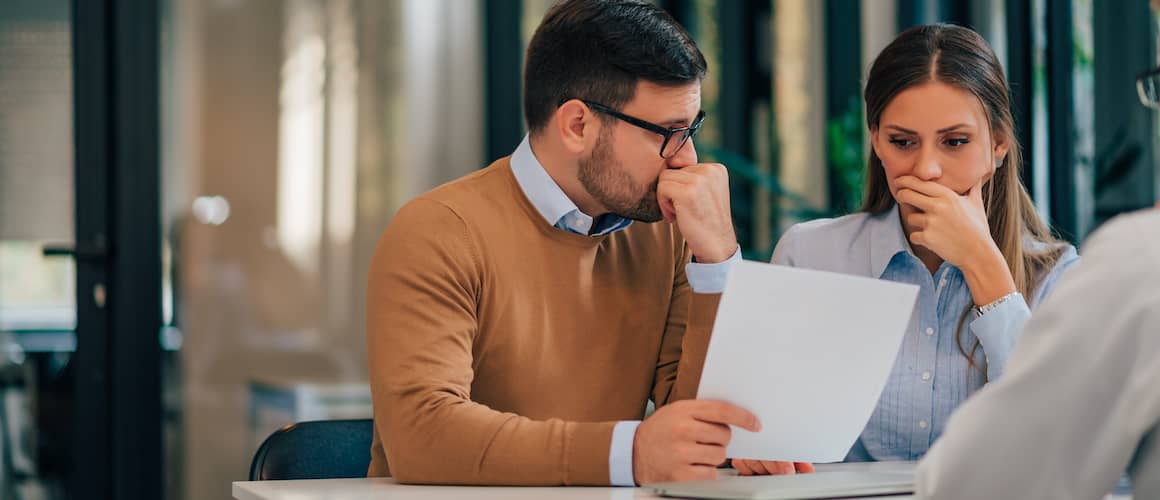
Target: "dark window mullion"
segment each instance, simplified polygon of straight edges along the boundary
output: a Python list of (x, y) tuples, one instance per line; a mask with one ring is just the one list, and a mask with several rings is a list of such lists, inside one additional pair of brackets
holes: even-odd
[(1015, 133), (1021, 148), (1022, 160), (1021, 181), (1034, 198), (1039, 193), (1034, 193), (1033, 142), (1033, 68), (1032, 37), (1034, 32), (1031, 22), (1031, 0), (1008, 0), (1006, 4), (1007, 64), (1007, 74), (1011, 95), (1011, 104), (1015, 122)]
[(1046, 2), (1047, 44), (1046, 60), (1049, 128), (1049, 174), (1051, 223), (1060, 235), (1073, 243), (1077, 243), (1078, 231), (1078, 219), (1076, 211), (1075, 124), (1073, 72), (1073, 41), (1072, 0), (1052, 0)]
[(484, 64), (485, 92), (484, 114), (485, 118), (485, 148), (486, 158), (479, 164), (486, 165), (495, 160), (511, 154), (517, 146), (523, 135), (522, 92), (522, 67), (524, 43), (521, 38), (522, 0), (485, 0), (482, 19), (486, 64)]
[(162, 324), (161, 295), (160, 144), (160, 60), (159, 1), (131, 2), (115, 1), (112, 54), (113, 86), (113, 126), (112, 213), (114, 253), (111, 264), (109, 353), (113, 498), (130, 500), (163, 499), (161, 377), (161, 345), (159, 340)]

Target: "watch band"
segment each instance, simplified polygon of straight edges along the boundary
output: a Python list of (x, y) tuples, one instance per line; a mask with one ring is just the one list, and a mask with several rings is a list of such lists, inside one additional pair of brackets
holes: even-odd
[(1004, 303), (1016, 297), (1021, 297), (1020, 292), (1012, 292), (989, 303), (984, 305), (975, 307), (976, 317), (980, 317), (995, 309)]

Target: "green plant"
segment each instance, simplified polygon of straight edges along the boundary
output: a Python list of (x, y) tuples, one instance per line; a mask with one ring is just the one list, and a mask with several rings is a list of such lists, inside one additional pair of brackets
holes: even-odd
[(862, 126), (863, 117), (860, 100), (856, 96), (851, 96), (845, 111), (827, 121), (827, 148), (831, 178), (832, 210), (838, 214), (849, 213), (858, 209), (862, 201), (865, 178)]

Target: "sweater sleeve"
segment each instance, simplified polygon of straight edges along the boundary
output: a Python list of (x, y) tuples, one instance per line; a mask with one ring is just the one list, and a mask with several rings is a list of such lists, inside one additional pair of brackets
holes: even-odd
[(704, 294), (692, 292), (685, 273), (685, 265), (692, 257), (682, 239), (678, 248), (682, 249), (681, 257), (677, 259), (669, 314), (658, 359), (652, 398), (657, 407), (676, 401), (695, 398), (721, 293)]
[[(463, 219), (441, 202), (419, 198), (401, 209), (380, 241), (370, 267), (367, 300), (367, 341), (377, 446), (381, 446), (393, 477), (403, 483), (499, 485), (609, 485), (609, 448), (615, 422), (572, 422), (555, 419), (537, 420), (495, 410), (471, 400), (473, 344), (479, 327), (476, 314), (482, 279), (482, 259)], [(388, 470), (378, 454), (372, 453), (371, 474)]]

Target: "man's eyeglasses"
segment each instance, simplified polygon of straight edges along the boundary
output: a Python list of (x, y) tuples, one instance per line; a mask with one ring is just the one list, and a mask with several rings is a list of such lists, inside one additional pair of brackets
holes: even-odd
[(1155, 69), (1137, 76), (1136, 84), (1139, 97), (1142, 104), (1153, 109), (1160, 109), (1160, 68)]
[(688, 127), (668, 128), (634, 117), (619, 112), (601, 104), (585, 100), (580, 100), (595, 111), (608, 115), (640, 128), (660, 135), (664, 138), (660, 150), (660, 156), (665, 159), (671, 159), (683, 148), (685, 144), (697, 134), (701, 128), (705, 118), (705, 112), (701, 110)]

